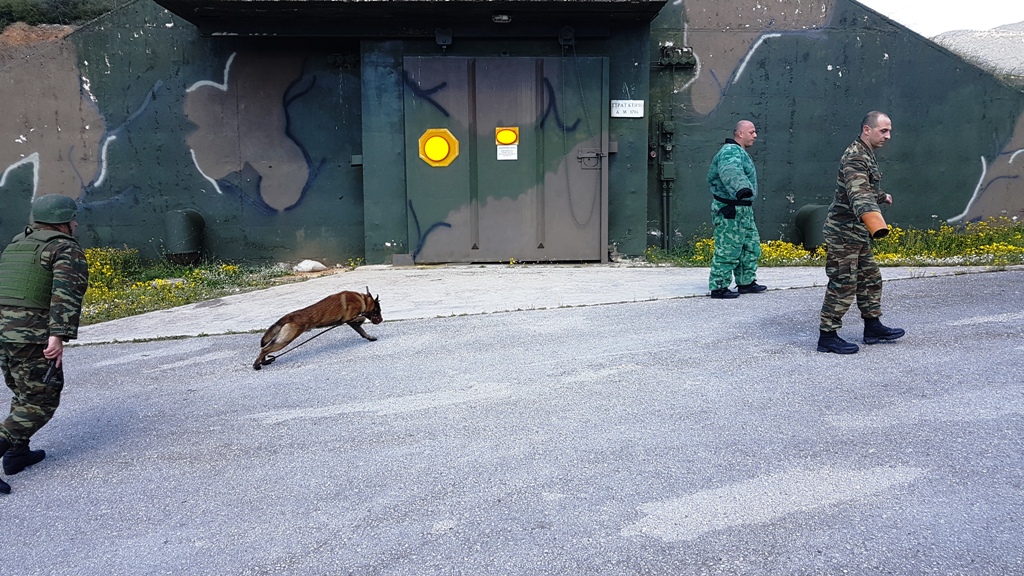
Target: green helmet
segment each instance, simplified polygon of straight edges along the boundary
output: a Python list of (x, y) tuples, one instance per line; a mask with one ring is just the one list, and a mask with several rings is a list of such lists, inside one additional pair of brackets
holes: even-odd
[(36, 198), (32, 203), (32, 217), (33, 221), (38, 223), (57, 224), (67, 223), (74, 219), (77, 211), (77, 205), (75, 201), (69, 197), (58, 194), (49, 194)]

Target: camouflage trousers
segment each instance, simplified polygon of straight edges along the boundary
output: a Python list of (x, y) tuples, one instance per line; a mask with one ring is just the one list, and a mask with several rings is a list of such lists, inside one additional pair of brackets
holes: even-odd
[(835, 331), (842, 327), (842, 319), (855, 300), (862, 318), (877, 318), (881, 316), (882, 277), (869, 243), (827, 243), (826, 272), (829, 279), (820, 316), (820, 331)]
[(58, 407), (63, 386), (63, 374), (61, 368), (56, 369), (49, 384), (42, 384), (48, 365), (42, 353), (45, 345), (2, 342), (0, 346), (0, 367), (6, 384), (13, 394), (9, 414), (0, 427), (0, 437), (6, 438), (12, 445), (16, 446), (28, 443), (30, 437), (50, 421)]
[(736, 206), (736, 218), (728, 219), (718, 213), (718, 209), (726, 205), (715, 201), (713, 205), (714, 251), (710, 270), (709, 285), (710, 290), (729, 287), (734, 277), (737, 284), (749, 284), (756, 280), (757, 265), (761, 254), (760, 239), (754, 220), (753, 208), (748, 206)]

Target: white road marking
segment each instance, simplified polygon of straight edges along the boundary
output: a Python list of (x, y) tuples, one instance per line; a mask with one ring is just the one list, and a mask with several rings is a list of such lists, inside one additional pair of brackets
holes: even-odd
[(668, 542), (692, 541), (707, 533), (747, 525), (765, 524), (791, 514), (849, 502), (863, 497), (882, 493), (895, 487), (911, 483), (924, 475), (925, 470), (906, 467), (878, 467), (866, 470), (830, 468), (815, 470), (796, 470), (762, 477), (666, 501), (649, 503), (638, 508), (646, 516), (621, 531), (625, 536), (648, 536)]
[(464, 389), (429, 393), (362, 402), (288, 410), (279, 410), (251, 415), (249, 418), (259, 420), (267, 424), (275, 424), (290, 420), (322, 418), (351, 413), (367, 412), (382, 415), (399, 414), (465, 403), (488, 403), (512, 396), (512, 390), (508, 385), (491, 383), (477, 383)]

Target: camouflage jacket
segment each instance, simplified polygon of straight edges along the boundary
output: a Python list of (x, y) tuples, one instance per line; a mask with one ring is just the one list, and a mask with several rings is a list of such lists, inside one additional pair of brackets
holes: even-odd
[(736, 193), (745, 188), (750, 189), (754, 194), (749, 200), (757, 197), (757, 176), (753, 161), (744, 148), (731, 139), (727, 139), (725, 143), (714, 157), (708, 170), (707, 181), (712, 195), (732, 200), (736, 200)]
[[(53, 282), (49, 310), (0, 305), (0, 342), (45, 344), (49, 336), (58, 336), (66, 341), (77, 337), (83, 299), (88, 286), (88, 266), (84, 252), (74, 239), (58, 238), (48, 244), (42, 254), (43, 265), (53, 272)], [(18, 240), (25, 235), (20, 235), (13, 240)]]
[(886, 195), (880, 188), (881, 173), (872, 150), (858, 138), (844, 152), (838, 174), (834, 200), (830, 206), (824, 226), (824, 236), (828, 243), (869, 243), (870, 235), (860, 216), (873, 211), (880, 212), (879, 203), (883, 203)]

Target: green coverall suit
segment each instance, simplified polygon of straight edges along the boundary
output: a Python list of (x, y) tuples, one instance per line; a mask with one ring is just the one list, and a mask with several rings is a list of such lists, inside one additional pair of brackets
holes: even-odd
[(710, 271), (709, 284), (710, 291), (729, 287), (734, 277), (737, 285), (746, 285), (755, 281), (758, 262), (761, 254), (760, 239), (754, 220), (752, 202), (757, 196), (757, 181), (756, 170), (752, 160), (743, 147), (730, 138), (725, 143), (713, 159), (707, 175), (707, 179), (713, 199), (712, 208), (715, 247)]

